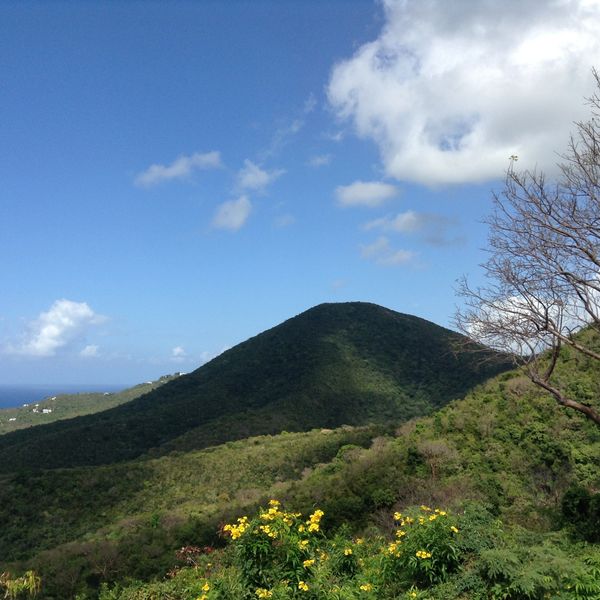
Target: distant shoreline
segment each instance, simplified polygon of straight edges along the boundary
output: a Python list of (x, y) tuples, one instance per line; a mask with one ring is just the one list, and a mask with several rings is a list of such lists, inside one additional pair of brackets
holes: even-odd
[(20, 385), (18, 384), (0, 384), (0, 409), (13, 408), (21, 407), (23, 404), (40, 401), (53, 396), (64, 394), (74, 394), (88, 392), (117, 392), (132, 386), (128, 384), (27, 384)]

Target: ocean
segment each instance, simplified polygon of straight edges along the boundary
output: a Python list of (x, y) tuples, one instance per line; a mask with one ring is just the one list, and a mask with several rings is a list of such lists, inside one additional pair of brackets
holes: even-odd
[(102, 385), (51, 384), (45, 385), (6, 385), (0, 384), (0, 409), (5, 408), (12, 408), (21, 406), (26, 403), (37, 402), (47, 398), (61, 394), (72, 394), (84, 392), (116, 392), (131, 386), (125, 385)]

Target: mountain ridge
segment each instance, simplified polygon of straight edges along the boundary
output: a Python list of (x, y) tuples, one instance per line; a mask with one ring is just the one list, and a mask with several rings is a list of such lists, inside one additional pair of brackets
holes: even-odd
[(485, 365), (470, 351), (455, 351), (454, 344), (465, 339), (461, 335), (415, 316), (402, 314), (371, 303), (350, 302), (320, 304), (235, 346), (192, 372), (130, 402), (103, 412), (0, 436), (0, 471), (24, 468), (50, 468), (105, 464), (136, 458), (148, 453), (159, 454), (178, 448), (177, 440), (186, 435), (184, 447), (197, 449), (231, 440), (286, 430), (305, 431), (317, 427), (333, 427), (344, 424), (359, 425), (375, 422), (401, 421), (428, 413), (465, 394), (469, 388), (509, 366), (507, 360)]

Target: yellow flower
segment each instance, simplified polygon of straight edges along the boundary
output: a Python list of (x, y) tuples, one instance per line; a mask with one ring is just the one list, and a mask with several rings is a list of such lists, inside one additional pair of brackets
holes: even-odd
[(298, 585), (298, 589), (299, 589), (302, 591), (307, 591), (309, 590), (309, 586), (303, 581), (299, 581)]
[(353, 554), (353, 550), (350, 548), (346, 548), (344, 551), (344, 555), (348, 556)]
[(427, 512), (431, 512), (431, 508), (425, 505), (421, 505), (420, 508), (423, 511)]
[(457, 533), (459, 532), (458, 528), (454, 527), (456, 526), (451, 526), (450, 529), (452, 532)]
[(436, 514), (431, 514), (429, 517), (429, 521), (435, 521), (433, 520), (437, 519), (438, 515)]
[(202, 590), (202, 591), (207, 592), (210, 590), (210, 584), (207, 582), (203, 585)]
[(430, 552), (422, 550), (420, 550), (415, 553), (415, 554), (417, 557), (418, 558), (424, 559), (431, 558), (432, 554)]
[(372, 590), (372, 585), (369, 583), (364, 584), (360, 585), (360, 589), (367, 592)]
[[(274, 499), (270, 499), (269, 501), (269, 505), (273, 507), (279, 507), (281, 503), (278, 500)], [(261, 589), (260, 587), (259, 589)]]
[(272, 530), (271, 529), (269, 525), (261, 525), (260, 527), (259, 525), (259, 530), (266, 534), (268, 537), (273, 538), (273, 539), (277, 537), (277, 535), (276, 531)]
[(306, 569), (307, 568), (311, 566), (315, 563), (315, 559), (308, 559), (304, 561), (303, 560), (303, 565)]
[(364, 539), (362, 538), (357, 538), (355, 541), (356, 544), (359, 545), (363, 544), (364, 543)]
[(394, 512), (393, 518), (395, 519), (393, 520), (400, 521), (402, 518), (402, 514), (399, 512)]
[(298, 547), (302, 550), (306, 549), (307, 548), (309, 544), (309, 540), (302, 540), (298, 542)]
[(273, 596), (272, 592), (264, 588), (257, 588), (255, 592), (255, 593), (258, 598), (269, 598)]

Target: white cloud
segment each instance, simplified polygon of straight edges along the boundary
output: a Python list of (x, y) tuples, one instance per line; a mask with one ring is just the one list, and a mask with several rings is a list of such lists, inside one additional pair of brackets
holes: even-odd
[(423, 226), (424, 219), (424, 215), (418, 214), (411, 210), (398, 214), (394, 217), (388, 216), (373, 220), (365, 224), (365, 230), (378, 229), (402, 233), (406, 233), (413, 232), (419, 229)]
[(316, 168), (329, 165), (332, 159), (332, 154), (323, 154), (321, 155), (316, 155), (309, 158), (308, 163), (307, 161), (308, 166)]
[(338, 205), (346, 207), (355, 206), (376, 207), (382, 205), (384, 202), (398, 194), (397, 188), (393, 185), (381, 182), (370, 182), (356, 181), (351, 184), (344, 186), (338, 186), (335, 191)]
[(177, 346), (172, 349), (171, 354), (171, 360), (174, 362), (183, 362), (185, 361), (187, 357), (187, 353), (183, 347), (181, 346)]
[(387, 174), (401, 180), (413, 181), (429, 185), (483, 181), (502, 176), (508, 165), (509, 156), (517, 154), (524, 169), (539, 166), (551, 172), (558, 157), (555, 152), (565, 148), (573, 122), (589, 115), (583, 99), (594, 91), (590, 68), (600, 60), (600, 1), (568, 0), (545, 2), (534, 0), (506, 0), (502, 2), (462, 0), (383, 0), (386, 20), (383, 30), (377, 39), (360, 47), (352, 57), (334, 66), (328, 89), (328, 98), (338, 115), (352, 123), (358, 135), (376, 141)]
[(99, 355), (99, 346), (97, 345), (87, 345), (80, 351), (80, 356), (87, 358), (91, 358), (98, 357)]
[(244, 162), (244, 167), (238, 172), (238, 185), (240, 189), (244, 190), (263, 191), (274, 181), (286, 172), (281, 169), (269, 171), (262, 169), (247, 158)]
[(228, 229), (234, 231), (239, 230), (246, 222), (252, 210), (252, 205), (247, 196), (243, 195), (239, 199), (224, 202), (218, 206), (212, 221), (213, 227), (221, 229)]
[(193, 171), (198, 170), (214, 169), (222, 167), (220, 154), (217, 150), (202, 154), (198, 152), (188, 156), (184, 155), (180, 156), (168, 165), (154, 164), (144, 171), (136, 176), (134, 183), (140, 187), (150, 187), (164, 181), (175, 179), (182, 179), (191, 175)]
[(9, 346), (8, 352), (29, 356), (48, 357), (56, 355), (57, 351), (82, 336), (89, 327), (105, 322), (106, 318), (97, 314), (84, 302), (78, 302), (62, 299), (54, 302), (48, 311), (41, 313), (38, 318), (30, 323), (21, 343), (16, 346)]
[(413, 261), (416, 256), (414, 252), (402, 249), (398, 250), (394, 249), (387, 237), (381, 236), (370, 245), (360, 245), (361, 256), (366, 259), (374, 261), (376, 264), (384, 266), (394, 266), (405, 265)]

